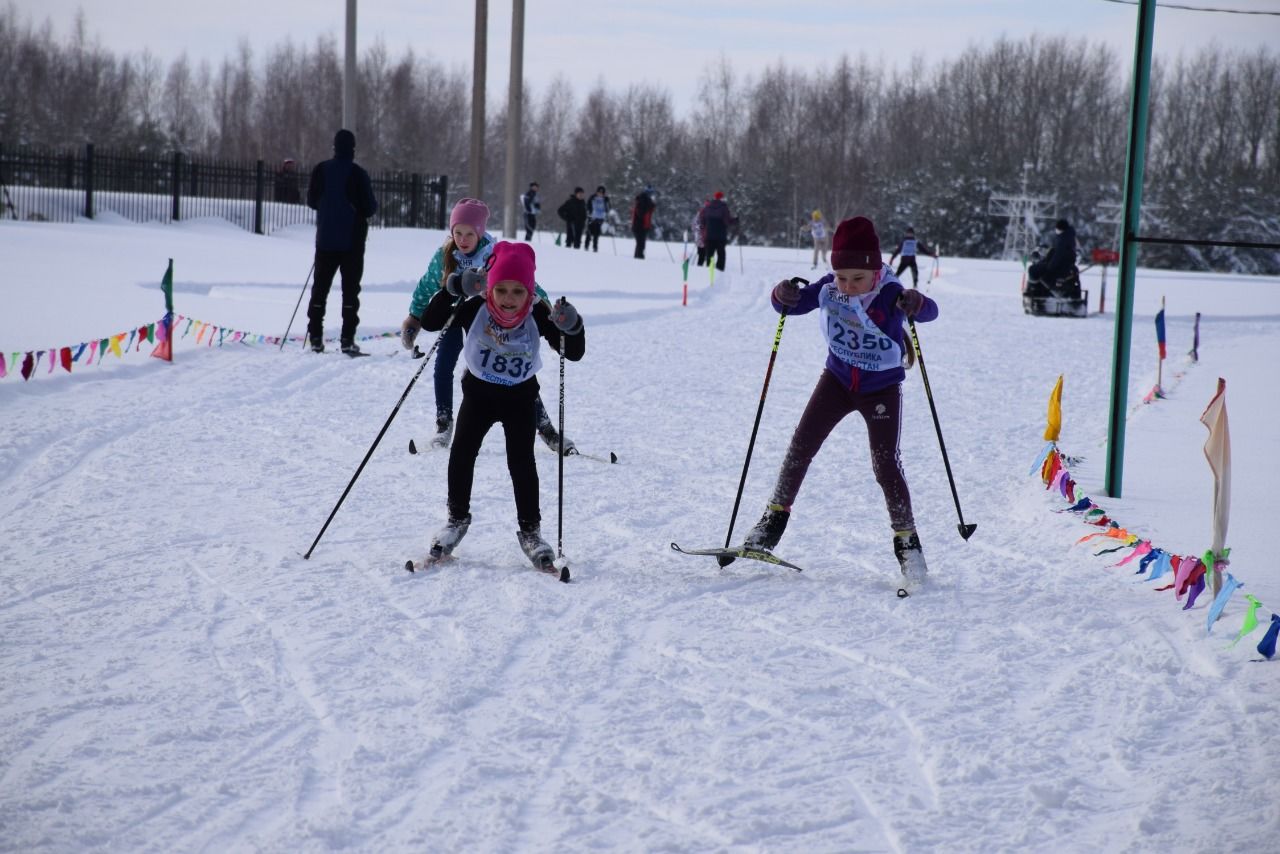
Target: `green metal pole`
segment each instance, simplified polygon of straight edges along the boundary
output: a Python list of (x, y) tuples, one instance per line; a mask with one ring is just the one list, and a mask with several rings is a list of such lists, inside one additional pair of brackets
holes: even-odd
[(1143, 188), (1149, 100), (1149, 84), (1156, 0), (1140, 0), (1134, 60), (1130, 125), (1124, 186), (1122, 236), (1119, 253), (1117, 294), (1107, 458), (1104, 489), (1108, 496), (1120, 497), (1122, 492), (1123, 466), (1133, 309), (1133, 296), (1138, 245), (1134, 241), (1139, 229), (1141, 198)]

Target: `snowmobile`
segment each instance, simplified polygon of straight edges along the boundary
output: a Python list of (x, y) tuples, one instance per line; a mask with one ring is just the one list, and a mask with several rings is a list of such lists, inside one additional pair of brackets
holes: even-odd
[[(1079, 269), (1074, 263), (1069, 272), (1053, 281), (1048, 283), (1041, 281), (1028, 281), (1022, 293), (1023, 308), (1026, 314), (1040, 316), (1088, 317), (1088, 291), (1081, 289)], [(1032, 254), (1030, 261), (1038, 261), (1040, 257), (1038, 252)]]

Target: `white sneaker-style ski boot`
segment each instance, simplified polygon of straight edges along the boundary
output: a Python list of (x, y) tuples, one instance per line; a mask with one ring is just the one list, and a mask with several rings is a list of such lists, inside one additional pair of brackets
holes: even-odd
[(437, 561), (449, 556), (466, 535), (471, 521), (471, 515), (467, 513), (466, 517), (458, 518), (450, 517), (445, 526), (434, 537), (429, 554), (430, 560)]
[(913, 531), (895, 531), (893, 547), (903, 575), (903, 581), (898, 591), (899, 598), (904, 598), (921, 587), (927, 576), (927, 567), (918, 535)]
[(518, 541), (523, 552), (535, 568), (545, 571), (551, 571), (554, 567), (555, 552), (552, 548), (541, 536), (539, 523), (535, 522), (520, 521), (517, 536)]
[(432, 447), (444, 448), (448, 448), (451, 442), (453, 427), (453, 421), (452, 414), (446, 410), (442, 410), (437, 413), (436, 420), (437, 432), (431, 441)]

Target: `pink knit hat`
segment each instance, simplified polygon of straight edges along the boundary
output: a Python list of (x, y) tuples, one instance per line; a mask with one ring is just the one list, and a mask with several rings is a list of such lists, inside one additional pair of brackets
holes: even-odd
[(486, 204), (482, 201), (470, 198), (462, 198), (455, 204), (450, 215), (449, 228), (451, 232), (455, 225), (461, 224), (470, 226), (480, 235), (484, 234), (490, 212)]
[[(495, 244), (491, 257), (487, 277), (486, 304), (492, 317), (503, 327), (512, 328), (523, 322), (529, 314), (535, 299), (535, 254), (530, 244), (503, 241)], [(527, 289), (528, 294), (525, 304), (514, 313), (505, 312), (496, 303), (493, 293), (494, 286), (501, 281), (517, 281)]]

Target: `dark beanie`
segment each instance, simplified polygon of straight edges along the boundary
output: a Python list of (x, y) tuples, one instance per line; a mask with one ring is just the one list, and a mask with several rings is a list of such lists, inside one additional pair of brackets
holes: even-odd
[(839, 223), (834, 235), (832, 249), (830, 256), (832, 268), (836, 270), (845, 269), (862, 269), (878, 271), (883, 265), (878, 237), (871, 221), (864, 217), (856, 217)]
[(341, 155), (343, 154), (350, 155), (354, 153), (355, 145), (355, 136), (350, 130), (342, 129), (336, 132), (333, 142), (333, 146), (335, 153)]

